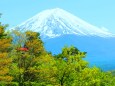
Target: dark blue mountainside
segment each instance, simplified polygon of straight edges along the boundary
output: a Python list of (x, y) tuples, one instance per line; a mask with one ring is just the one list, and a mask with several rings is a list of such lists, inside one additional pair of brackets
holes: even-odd
[(46, 40), (44, 40), (44, 42), (46, 50), (50, 51), (54, 54), (57, 54), (61, 52), (61, 50), (65, 45), (70, 46), (72, 45), (78, 48), (79, 50), (87, 52), (87, 55), (85, 59), (86, 60), (90, 62), (90, 66), (95, 65), (103, 69), (104, 70), (114, 70), (115, 68), (115, 38), (105, 38), (93, 36), (84, 36), (68, 35), (64, 35), (60, 37), (59, 37)]

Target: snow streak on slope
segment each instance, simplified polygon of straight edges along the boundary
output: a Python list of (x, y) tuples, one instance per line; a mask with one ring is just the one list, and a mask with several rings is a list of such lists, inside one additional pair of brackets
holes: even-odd
[(109, 37), (113, 37), (114, 35), (107, 31), (92, 25), (75, 16), (68, 12), (64, 10), (57, 8), (56, 9), (52, 9), (46, 10), (29, 19), (21, 24), (17, 26), (19, 28), (11, 28), (13, 29), (17, 29), (21, 31), (25, 31), (29, 30), (37, 32), (39, 32), (44, 39), (44, 37), (53, 38), (61, 35), (68, 34), (73, 34), (80, 35), (85, 36), (83, 35), (92, 36)]

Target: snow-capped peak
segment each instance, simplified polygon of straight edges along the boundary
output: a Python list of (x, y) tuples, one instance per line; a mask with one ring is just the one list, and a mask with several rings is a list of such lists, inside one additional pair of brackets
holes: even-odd
[(13, 29), (17, 29), (21, 31), (25, 31), (29, 30), (37, 32), (39, 32), (43, 38), (46, 37), (52, 38), (55, 37), (66, 34), (70, 34), (83, 35), (94, 36), (107, 37), (111, 37), (115, 36), (108, 31), (103, 29), (105, 29), (106, 28), (102, 28), (102, 29), (92, 25), (75, 16), (68, 12), (59, 8), (54, 8), (56, 9), (51, 9), (43, 11), (39, 13), (33, 17), (29, 19), (21, 24), (17, 26), (19, 28), (11, 28)]

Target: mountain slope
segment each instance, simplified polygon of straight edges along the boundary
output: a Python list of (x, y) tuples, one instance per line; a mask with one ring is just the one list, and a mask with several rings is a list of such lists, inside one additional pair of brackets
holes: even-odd
[(97, 65), (95, 66), (99, 67), (105, 71), (111, 70), (115, 70), (115, 61), (114, 63), (115, 59), (115, 38), (113, 37), (109, 38), (97, 37), (91, 36), (87, 37), (89, 36), (85, 36), (69, 35), (64, 35), (62, 36), (46, 40), (44, 40), (44, 42), (46, 50), (50, 51), (54, 54), (62, 53), (61, 52), (62, 48), (66, 45), (66, 46), (70, 46), (72, 45), (76, 47), (81, 51), (83, 51), (87, 52), (87, 54), (85, 60), (86, 60), (90, 63), (90, 67), (91, 66)]
[(66, 34), (73, 34), (80, 35), (95, 36), (106, 37), (110, 37), (114, 36), (114, 35), (107, 31), (92, 25), (75, 16), (68, 12), (64, 10), (57, 8), (55, 9), (46, 10), (40, 13), (29, 19), (21, 24), (17, 26), (19, 28), (11, 28), (13, 29), (17, 29), (21, 31), (25, 31), (30, 30), (37, 32), (39, 32), (40, 33), (42, 38), (47, 38), (45, 37), (52, 38)]
[(58, 8), (54, 9), (46, 10), (29, 19), (16, 27), (10, 29), (16, 29), (23, 32), (29, 30), (37, 32), (39, 32), (47, 50), (47, 51), (51, 51), (53, 54), (57, 54), (60, 53), (62, 48), (66, 45), (70, 46), (71, 45), (72, 45), (83, 51), (87, 52), (87, 56), (86, 60), (88, 60), (91, 64), (91, 66), (94, 65), (98, 66), (104, 70), (111, 70), (115, 69), (115, 62), (114, 64), (115, 58), (115, 35), (111, 33), (107, 30), (103, 30), (103, 28), (99, 28), (90, 24), (75, 16), (68, 12)]

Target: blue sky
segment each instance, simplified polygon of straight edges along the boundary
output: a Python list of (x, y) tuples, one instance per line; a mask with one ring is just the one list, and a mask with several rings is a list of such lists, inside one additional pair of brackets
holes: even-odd
[(2, 23), (6, 23), (10, 25), (9, 28), (17, 25), (23, 22), (29, 18), (44, 10), (54, 8), (60, 8), (65, 10), (77, 16), (93, 25), (100, 27), (104, 27), (108, 29), (112, 32), (115, 33), (115, 0), (0, 0), (0, 13), (3, 13), (2, 18), (0, 18), (0, 20)]

